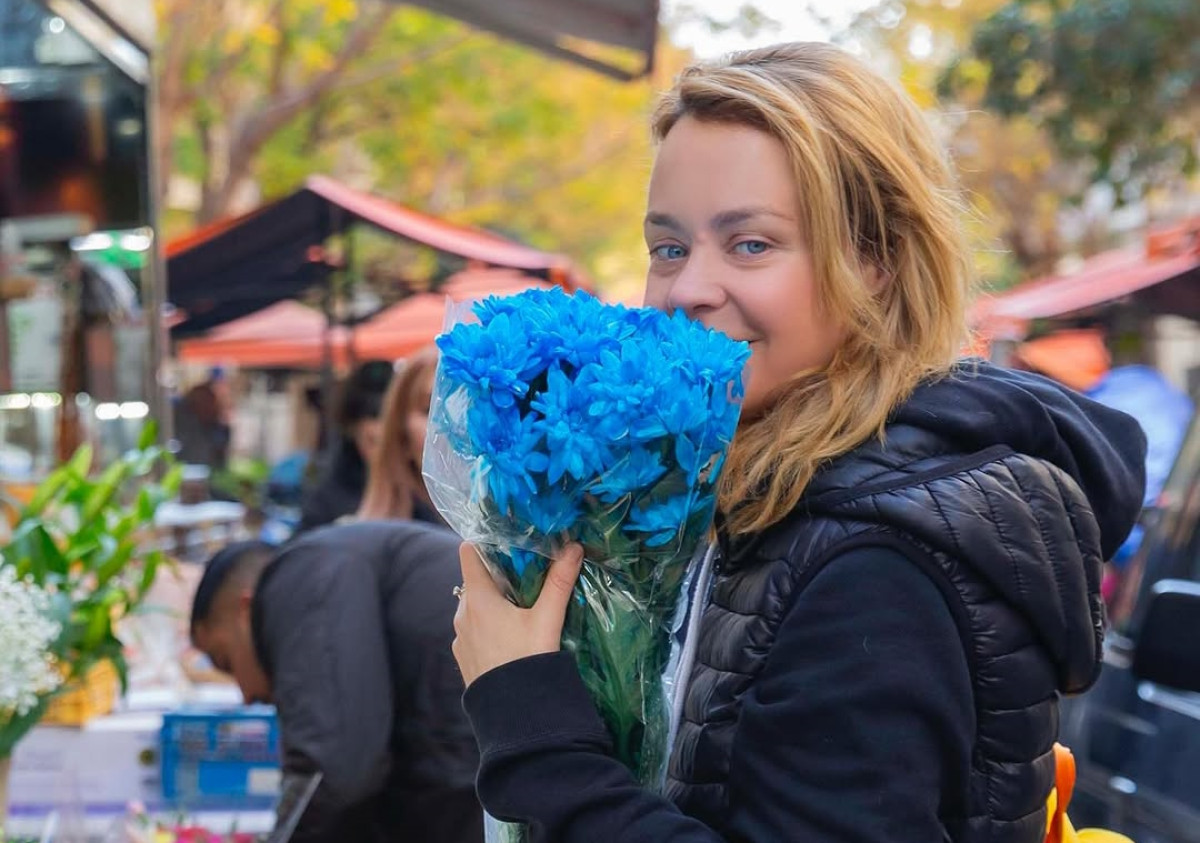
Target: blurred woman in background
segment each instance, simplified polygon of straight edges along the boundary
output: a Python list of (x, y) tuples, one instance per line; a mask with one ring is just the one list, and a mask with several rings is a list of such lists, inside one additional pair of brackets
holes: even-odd
[(362, 520), (409, 519), (438, 524), (444, 523), (434, 507), (425, 486), (422, 475), (422, 458), (429, 411), (438, 357), (436, 347), (430, 346), (419, 351), (409, 358), (400, 374), (395, 377), (384, 399), (380, 443), (370, 464), (366, 490), (357, 516)]

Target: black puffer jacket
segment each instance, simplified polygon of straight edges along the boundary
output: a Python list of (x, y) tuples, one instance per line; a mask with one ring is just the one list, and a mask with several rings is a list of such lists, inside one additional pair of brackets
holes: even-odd
[(1144, 445), (1135, 421), (1067, 392), (1042, 379), (981, 364), (920, 389), (890, 423), (885, 444), (873, 442), (834, 462), (814, 480), (793, 516), (752, 539), (726, 543), (699, 647), (671, 772), (668, 794), (686, 811), (719, 828), (729, 802), (728, 769), (743, 696), (765, 663), (782, 617), (823, 566), (857, 544), (892, 545), (933, 577), (947, 598), (965, 644), (974, 693), (977, 732), (966, 816), (946, 818), (954, 840), (1033, 843), (1045, 835), (1045, 803), (1054, 777), (1052, 745), (1058, 733), (1057, 694), (1084, 691), (1099, 670), (1104, 619), (1099, 584), (1101, 562), (1114, 552), (1135, 522), (1144, 483)]
[(974, 841), (1041, 843), (1052, 773), (1050, 747), (1057, 734), (1057, 694), (1085, 689), (1098, 671), (1103, 615), (1098, 591), (1099, 565), (1123, 540), (1140, 510), (1145, 442), (1136, 422), (1041, 379), (978, 364), (923, 387), (893, 416), (885, 443), (869, 442), (821, 471), (790, 518), (749, 540), (722, 543), (720, 564), (704, 613), (664, 800), (637, 786), (618, 762), (567, 654), (531, 657), (489, 672), (471, 684), (464, 700), (482, 750), (479, 794), (492, 814), (533, 823), (537, 840), (777, 843), (781, 841)]

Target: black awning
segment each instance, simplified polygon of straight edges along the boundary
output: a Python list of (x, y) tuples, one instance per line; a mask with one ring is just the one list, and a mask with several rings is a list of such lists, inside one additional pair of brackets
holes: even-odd
[(324, 265), (312, 262), (311, 248), (324, 242), (335, 231), (329, 205), (304, 189), (239, 218), (211, 227), (167, 248), (168, 301), (188, 314), (188, 319), (172, 328), (173, 337), (190, 335), (254, 311), (281, 299), (295, 297), (321, 281)]
[[(433, 11), (455, 18), (558, 57), (622, 80), (630, 80), (646, 75), (652, 69), (658, 30), (659, 0), (405, 0)], [(630, 62), (621, 62), (608, 56), (592, 55), (581, 42), (620, 48), (630, 53)]]
[(350, 188), (323, 176), (312, 176), (294, 193), (239, 217), (218, 221), (167, 245), (168, 302), (187, 313), (187, 320), (172, 327), (173, 338), (189, 336), (253, 312), (282, 299), (295, 298), (328, 279), (328, 268), (316, 247), (353, 224), (362, 224), (479, 265), (510, 268), (547, 277), (573, 289), (586, 282), (565, 256), (540, 251), (487, 232), (448, 222)]

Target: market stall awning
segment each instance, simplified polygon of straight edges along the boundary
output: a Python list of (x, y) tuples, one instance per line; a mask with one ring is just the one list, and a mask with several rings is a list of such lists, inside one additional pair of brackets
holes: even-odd
[[(185, 362), (233, 364), (245, 367), (268, 368), (317, 368), (324, 360), (327, 323), (324, 315), (318, 311), (294, 301), (280, 301), (252, 314), (216, 327), (205, 336), (179, 342), (176, 351), (177, 358)], [(340, 365), (346, 361), (349, 331), (336, 326), (328, 335), (334, 363)]]
[(530, 276), (507, 270), (479, 270), (457, 273), (435, 293), (424, 293), (412, 296), (386, 309), (356, 328), (353, 339), (354, 353), (361, 358), (400, 359), (432, 343), (442, 331), (447, 315), (447, 302), (460, 303), (495, 296), (509, 296), (531, 288), (550, 286), (545, 282)]
[(355, 224), (364, 224), (481, 266), (512, 268), (539, 275), (573, 288), (583, 281), (566, 257), (533, 249), (484, 231), (448, 222), (348, 187), (326, 177), (313, 176), (294, 193), (241, 216), (216, 222), (167, 245), (168, 299), (189, 317), (172, 331), (176, 338), (192, 336), (283, 299), (293, 298), (324, 281), (328, 272), (318, 248), (331, 236)]
[(1140, 246), (1108, 251), (1088, 259), (1072, 272), (1030, 281), (1002, 294), (981, 300), (973, 313), (975, 325), (996, 336), (1021, 337), (1029, 321), (1079, 313), (1136, 295), (1154, 312), (1173, 313), (1200, 319), (1200, 242), (1183, 241), (1178, 246), (1159, 251), (1152, 247)]
[[(415, 294), (386, 309), (352, 330), (335, 326), (328, 338), (335, 365), (343, 366), (351, 359), (400, 359), (433, 342), (445, 322), (447, 301), (462, 302), (497, 295), (511, 295), (533, 287), (547, 287), (549, 283), (533, 276), (509, 270), (488, 269), (459, 272), (436, 292)], [(233, 365), (256, 368), (316, 368), (323, 364), (327, 329), (322, 313), (293, 301), (283, 301), (209, 331), (206, 335), (177, 343), (177, 357), (185, 362)]]
[[(407, 0), (414, 4), (463, 21), (558, 57), (622, 80), (634, 79), (649, 73), (653, 66), (655, 46), (658, 32), (659, 0), (466, 0)], [(612, 55), (614, 47), (628, 54), (626, 62)]]

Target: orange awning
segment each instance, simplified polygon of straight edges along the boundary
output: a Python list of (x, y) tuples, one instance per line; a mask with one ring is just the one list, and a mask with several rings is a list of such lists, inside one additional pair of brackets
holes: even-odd
[(1159, 235), (1149, 235), (1147, 245), (1108, 251), (1089, 258), (1074, 271), (1029, 281), (1005, 293), (980, 299), (972, 314), (974, 324), (989, 335), (999, 338), (1019, 339), (1024, 336), (1029, 321), (1079, 313), (1138, 294), (1149, 295), (1158, 285), (1175, 284), (1180, 288), (1156, 298), (1154, 310), (1192, 315), (1200, 306), (1196, 292), (1200, 287), (1200, 234), (1194, 242), (1187, 239), (1188, 229), (1181, 229), (1174, 240), (1166, 239), (1167, 246), (1162, 248)]
[[(233, 365), (258, 368), (318, 368), (324, 360), (326, 319), (320, 312), (293, 301), (282, 301), (250, 315), (217, 327), (203, 337), (179, 342), (176, 356), (183, 361)], [(329, 336), (335, 365), (342, 366), (348, 362), (349, 333), (344, 327), (334, 327)]]
[[(401, 359), (432, 343), (442, 330), (446, 314), (446, 301), (462, 302), (494, 295), (507, 296), (534, 287), (550, 287), (545, 281), (512, 270), (469, 270), (451, 277), (437, 293), (417, 293), (390, 307), (352, 330), (335, 326), (330, 336), (335, 365), (343, 367), (352, 359)], [(179, 360), (257, 368), (318, 368), (324, 360), (325, 318), (320, 312), (293, 301), (285, 301), (211, 330), (205, 337), (181, 341), (176, 348)]]

